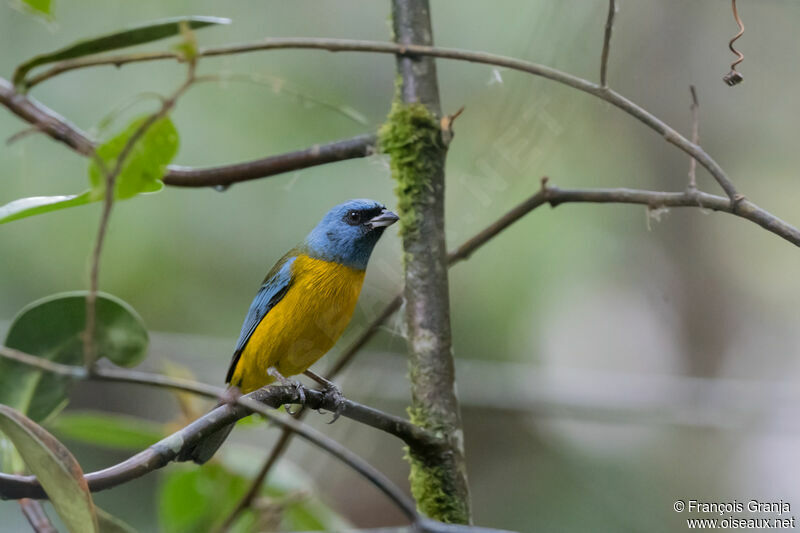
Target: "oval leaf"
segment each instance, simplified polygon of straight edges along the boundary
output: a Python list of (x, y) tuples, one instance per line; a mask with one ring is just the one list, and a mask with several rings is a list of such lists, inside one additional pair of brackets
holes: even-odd
[[(178, 147), (178, 133), (170, 119), (165, 117), (152, 124), (133, 146), (124, 161), (116, 180), (115, 198), (125, 199), (144, 192), (156, 192), (163, 187), (162, 178), (167, 166), (177, 153)], [(96, 153), (104, 162), (107, 169), (113, 169), (119, 156), (131, 138), (139, 129), (146, 118), (136, 119), (122, 132), (97, 148)], [(93, 199), (102, 199), (105, 193), (106, 176), (93, 159), (89, 167), (89, 178), (91, 186), (91, 195)]]
[(93, 38), (78, 41), (65, 47), (49, 53), (38, 55), (18, 66), (14, 73), (13, 82), (19, 88), (23, 85), (26, 74), (34, 67), (58, 61), (76, 58), (124, 48), (167, 38), (181, 33), (181, 23), (186, 23), (192, 29), (198, 29), (212, 25), (229, 24), (232, 20), (224, 18), (201, 16), (186, 16), (154, 21), (138, 26)]
[(61, 414), (47, 424), (48, 428), (62, 438), (111, 448), (137, 451), (150, 446), (167, 436), (163, 425), (152, 421), (126, 415), (88, 411), (70, 411)]
[(0, 207), (0, 224), (23, 218), (48, 212), (89, 203), (92, 201), (90, 190), (78, 195), (33, 197), (18, 199)]
[(80, 466), (70, 452), (51, 435), (27, 417), (9, 407), (0, 405), (0, 430), (11, 440), (32, 473), (37, 477), (59, 516), (69, 531), (74, 533), (97, 532), (98, 527), (91, 495)]
[[(28, 305), (13, 320), (6, 338), (6, 345), (24, 352), (64, 364), (78, 365), (83, 362), (82, 334), (85, 328), (86, 291), (56, 294)], [(0, 359), (0, 403), (12, 406), (37, 421), (43, 421), (66, 404), (68, 390), (72, 380), (67, 377), (47, 372), (7, 359)], [(111, 295), (100, 293), (97, 298), (95, 343), (98, 354), (121, 366), (135, 366), (146, 356), (148, 336), (142, 320), (127, 303)]]

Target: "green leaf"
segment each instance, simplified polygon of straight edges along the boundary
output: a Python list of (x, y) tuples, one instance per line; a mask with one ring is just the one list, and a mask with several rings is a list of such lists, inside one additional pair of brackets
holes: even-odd
[(157, 442), (166, 436), (166, 432), (162, 424), (139, 418), (125, 415), (91, 411), (65, 412), (54, 418), (47, 424), (48, 428), (61, 438), (110, 448), (137, 451), (148, 447)]
[[(53, 295), (28, 305), (13, 319), (7, 335), (5, 345), (55, 362), (74, 365), (81, 364), (83, 360), (82, 334), (85, 328), (86, 290)], [(41, 370), (7, 359), (0, 359), (0, 403), (12, 406), (37, 421), (43, 421), (63, 407), (67, 402), (68, 389), (72, 382), (70, 378)], [(121, 300), (108, 294), (101, 293), (97, 296), (95, 343), (98, 354), (121, 366), (135, 366), (145, 357), (148, 343), (148, 335), (141, 319), (129, 305)]]
[(136, 533), (136, 530), (129, 525), (118, 518), (98, 507), (95, 508), (100, 533)]
[(3, 206), (0, 206), (0, 224), (27, 217), (75, 206), (87, 204), (93, 201), (89, 190), (81, 194), (76, 195), (32, 197), (15, 200)]
[(24, 5), (32, 12), (39, 15), (43, 15), (47, 18), (52, 17), (52, 0), (22, 0), (23, 5)]
[(30, 470), (38, 479), (56, 511), (68, 530), (75, 533), (98, 532), (98, 527), (91, 495), (79, 464), (68, 450), (51, 435), (24, 415), (9, 407), (0, 405), (0, 430), (11, 440)]
[(215, 530), (243, 496), (248, 486), (248, 480), (242, 476), (231, 473), (218, 463), (210, 463), (198, 468), (172, 469), (168, 471), (161, 486), (159, 501), (159, 519), (162, 531), (166, 533), (199, 533)]
[[(313, 496), (317, 491), (312, 478), (295, 464), (287, 460), (283, 460), (276, 464), (268, 479), (268, 483), (263, 487), (262, 494), (278, 503), (282, 502), (283, 511), (280, 530), (291, 531), (340, 531), (351, 530), (353, 526), (318, 498)], [(263, 451), (255, 448), (233, 444), (223, 448), (217, 457), (227, 469), (251, 480), (255, 472), (254, 464), (262, 460)], [(254, 519), (252, 515), (245, 514), (235, 524), (237, 529), (241, 527), (244, 532), (252, 529), (243, 526)]]
[[(115, 199), (127, 199), (141, 193), (157, 192), (163, 188), (162, 178), (167, 166), (177, 153), (179, 142), (179, 135), (171, 120), (167, 117), (155, 121), (135, 143), (128, 153), (116, 179)], [(105, 194), (106, 176), (95, 161), (91, 160), (88, 172), (91, 189), (79, 195), (36, 197), (18, 199), (0, 207), (0, 224), (35, 215), (103, 200)], [(125, 130), (97, 148), (96, 153), (102, 159), (107, 170), (114, 169), (117, 159), (131, 138), (147, 118), (143, 117), (132, 122)]]
[[(52, 52), (35, 56), (17, 67), (13, 77), (13, 84), (19, 88), (24, 84), (24, 78), (30, 70), (38, 66), (58, 61), (76, 58), (124, 48), (155, 41), (180, 34), (181, 21), (187, 23), (191, 29), (198, 29), (212, 25), (229, 24), (230, 19), (216, 17), (196, 16), (186, 16), (154, 21), (120, 31), (93, 38), (78, 41), (65, 47)], [(33, 0), (38, 3), (46, 0)]]
[[(162, 178), (166, 167), (176, 154), (178, 149), (178, 133), (170, 119), (166, 116), (152, 124), (131, 148), (116, 179), (115, 198), (125, 199), (144, 192), (156, 192), (163, 188)], [(96, 154), (103, 160), (108, 171), (113, 169), (119, 156), (131, 138), (148, 118), (144, 117), (133, 121), (125, 130), (97, 148)], [(91, 186), (91, 195), (93, 199), (102, 199), (105, 193), (106, 176), (93, 159), (89, 167), (89, 178)]]

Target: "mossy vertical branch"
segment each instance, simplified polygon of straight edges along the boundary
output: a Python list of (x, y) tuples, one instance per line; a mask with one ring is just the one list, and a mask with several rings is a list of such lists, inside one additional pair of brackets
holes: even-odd
[(379, 143), (381, 151), (390, 155), (390, 164), (393, 178), (396, 182), (397, 209), (400, 215), (400, 236), (405, 237), (416, 237), (419, 230), (418, 226), (420, 215), (419, 211), (424, 210), (425, 206), (435, 201), (429, 177), (442, 174), (446, 151), (436, 117), (423, 105), (418, 103), (406, 104), (397, 99), (393, 104), (388, 119), (379, 132)]
[[(447, 259), (444, 225), (444, 170), (447, 146), (443, 139), (440, 120), (441, 114), (435, 63), (431, 57), (397, 57), (398, 82), (397, 93), (386, 123), (380, 130), (380, 148), (390, 156), (392, 173), (395, 180), (404, 252), (406, 321), (412, 403), (408, 410), (412, 422), (446, 439), (446, 450), (421, 455), (409, 453), (411, 489), (420, 510), (431, 518), (450, 523), (471, 523), (470, 507), (459, 405), (455, 391), (455, 375), (451, 345)], [(394, 39), (400, 44), (433, 45), (428, 0), (392, 0)]]

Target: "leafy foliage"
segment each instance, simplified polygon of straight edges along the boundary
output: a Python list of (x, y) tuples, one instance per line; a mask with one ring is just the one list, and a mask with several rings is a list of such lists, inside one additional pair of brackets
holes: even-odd
[(0, 207), (0, 224), (31, 216), (71, 207), (88, 204), (92, 201), (90, 191), (76, 195), (48, 196), (22, 198), (11, 202), (5, 205)]
[[(256, 470), (253, 466), (263, 459), (258, 450), (238, 446), (235, 451), (228, 450), (220, 456), (221, 460), (209, 463), (200, 468), (173, 469), (169, 471), (163, 482), (159, 502), (159, 513), (162, 530), (166, 533), (177, 532), (189, 533), (213, 530), (225, 519), (245, 493)], [(313, 483), (303, 472), (284, 460), (270, 476), (253, 508), (242, 513), (231, 530), (240, 533), (266, 530), (325, 531), (349, 529), (350, 525), (329, 508), (309, 495), (314, 491)]]
[(48, 18), (53, 15), (52, 10), (52, 0), (22, 0), (23, 5), (29, 9), (32, 12), (38, 15), (44, 16)]
[(47, 424), (50, 429), (62, 438), (99, 446), (123, 450), (139, 451), (150, 446), (167, 435), (162, 424), (143, 419), (125, 415), (90, 411), (69, 411), (61, 414), (53, 419)]
[[(212, 25), (229, 24), (230, 20), (226, 18), (198, 16), (186, 16), (154, 21), (138, 26), (104, 35), (75, 42), (65, 47), (52, 52), (38, 55), (18, 66), (13, 77), (14, 84), (19, 87), (23, 86), (26, 74), (35, 67), (58, 61), (77, 58), (147, 43), (180, 34), (182, 24), (186, 24), (192, 29), (198, 29)], [(50, 0), (25, 0), (28, 5), (46, 5), (49, 10)]]
[[(162, 178), (166, 167), (176, 154), (178, 149), (178, 133), (170, 119), (166, 117), (154, 122), (133, 146), (124, 161), (116, 180), (115, 198), (126, 199), (144, 192), (156, 192), (163, 188)], [(146, 118), (142, 117), (132, 122), (125, 130), (97, 148), (96, 152), (108, 171), (114, 168), (118, 158), (132, 137), (141, 127)], [(89, 167), (89, 179), (91, 186), (91, 196), (93, 200), (100, 200), (104, 196), (106, 184), (106, 174), (93, 159)]]
[(163, 481), (159, 501), (159, 513), (162, 530), (166, 533), (176, 532), (187, 533), (197, 533), (214, 530), (242, 497), (247, 489), (248, 483), (244, 477), (230, 473), (218, 463), (211, 463), (200, 468), (183, 468), (170, 470)]
[[(135, 143), (127, 155), (116, 179), (115, 198), (126, 199), (141, 193), (160, 191), (163, 186), (161, 180), (167, 166), (177, 153), (179, 142), (179, 135), (171, 120), (167, 116), (153, 123)], [(106, 173), (92, 159), (88, 172), (91, 189), (78, 195), (34, 197), (19, 199), (0, 207), (0, 224), (31, 216), (103, 200), (106, 184)], [(118, 157), (132, 137), (141, 126), (145, 118), (136, 119), (124, 130), (97, 148), (97, 155), (103, 162), (106, 172), (114, 169)]]
[[(85, 328), (86, 306), (86, 291), (79, 291), (53, 295), (33, 303), (22, 310), (13, 320), (7, 335), (5, 345), (56, 362), (66, 364), (81, 364), (83, 357), (82, 335)], [(0, 403), (14, 407), (37, 421), (44, 420), (62, 408), (67, 402), (67, 393), (72, 380), (68, 377), (47, 372), (7, 359), (0, 359)], [(135, 366), (145, 357), (148, 344), (148, 335), (143, 323), (133, 309), (124, 302), (108, 294), (99, 294), (96, 303), (96, 316), (97, 324), (94, 341), (99, 354), (122, 366)]]
[(27, 466), (37, 477), (61, 519), (69, 531), (75, 533), (89, 533), (99, 531), (92, 498), (80, 467), (76, 460), (66, 448), (40, 426), (19, 412), (4, 405), (0, 405), (0, 429), (15, 446)]

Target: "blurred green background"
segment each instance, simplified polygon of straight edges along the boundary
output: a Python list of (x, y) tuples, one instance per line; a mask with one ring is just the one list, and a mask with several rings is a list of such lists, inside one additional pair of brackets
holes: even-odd
[[(650, 214), (641, 206), (567, 205), (536, 210), (451, 272), (452, 319), (475, 520), (479, 524), (522, 531), (681, 531), (686, 526), (672, 508), (674, 499), (800, 501), (797, 480), (800, 256), (794, 246), (744, 220), (694, 209)], [(331, 205), (352, 197), (370, 197), (395, 205), (387, 161), (375, 156), (237, 185), (226, 191), (170, 189), (116, 205), (103, 258), (101, 288), (133, 304), (154, 335), (146, 368), (161, 370), (166, 359), (186, 366), (200, 379), (220, 385), (243, 317), (266, 269), (309, 230)], [(800, 21), (800, 4), (792, 0), (742, 1), (739, 10), (748, 29), (741, 41), (745, 82), (732, 90), (721, 81), (733, 57), (726, 44), (736, 31), (728, 0), (629, 0), (620, 2), (609, 68), (609, 84), (687, 135), (690, 131), (689, 84), (699, 90), (702, 144), (752, 201), (798, 225), (800, 110), (796, 31)], [(681, 191), (687, 182), (688, 157), (618, 109), (582, 93), (517, 72), (466, 63), (438, 62), (443, 108), (450, 113), (465, 105), (448, 158), (447, 242), (453, 248), (536, 190), (544, 174), (561, 187), (623, 186)], [(274, 51), (201, 60), (200, 73), (246, 74), (263, 83), (201, 83), (182, 98), (173, 116), (182, 138), (177, 165), (204, 166), (240, 161), (373, 131), (381, 124), (393, 96), (394, 60), (389, 56), (311, 51)], [(0, 71), (7, 79), (19, 62), (72, 41), (152, 19), (189, 14), (230, 17), (233, 24), (197, 32), (201, 45), (247, 41), (269, 36), (324, 36), (388, 40), (388, 2), (361, 1), (117, 2), (56, 0), (55, 20), (48, 23), (0, 3)], [(436, 44), (516, 56), (597, 80), (607, 4), (604, 0), (531, 0), (499, 2), (431, 2)], [(92, 205), (17, 221), (0, 227), (0, 330), (26, 303), (54, 292), (84, 288), (100, 205)], [(154, 100), (139, 99), (105, 131), (94, 129), (109, 112), (145, 93), (169, 94), (184, 77), (182, 66), (166, 62), (73, 71), (35, 88), (31, 94), (101, 140), (122, 129), (131, 117), (154, 109)], [(0, 147), (0, 205), (20, 197), (81, 192), (86, 187), (86, 161), (40, 134)], [(358, 527), (401, 524), (402, 518), (382, 496), (332, 459), (298, 441), (288, 458), (314, 482), (318, 497)], [(340, 381), (346, 395), (402, 415), (407, 398), (402, 327), (393, 320)], [(140, 388), (80, 384), (69, 407), (124, 412), (159, 421), (174, 420), (179, 410), (172, 395)], [(398, 442), (345, 420), (326, 426), (327, 417), (311, 416), (310, 421), (406, 486), (407, 468)], [(395, 232), (389, 232), (375, 251), (350, 336), (401, 287), (400, 245)], [(97, 503), (144, 531), (155, 531), (161, 472), (97, 496)], [(279, 431), (261, 427), (235, 434), (254, 470)], [(87, 471), (122, 460), (125, 454), (74, 444), (73, 449)], [(26, 528), (15, 502), (0, 502), (0, 532)], [(6, 139), (26, 126), (0, 110), (0, 138)], [(718, 191), (711, 178), (700, 168), (700, 188)]]

